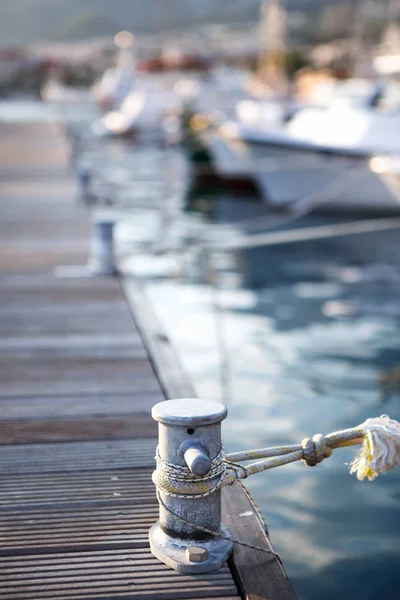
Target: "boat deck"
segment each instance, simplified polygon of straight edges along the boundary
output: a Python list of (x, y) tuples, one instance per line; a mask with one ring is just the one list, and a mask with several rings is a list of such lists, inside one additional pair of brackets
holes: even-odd
[[(63, 139), (50, 123), (0, 125), (1, 227), (0, 273), (2, 296), (0, 311), (0, 378), (0, 466), (2, 473), (0, 490), (0, 595), (3, 600), (54, 600), (136, 598), (152, 600), (202, 599), (296, 599), (279, 561), (261, 552), (238, 547), (230, 564), (214, 574), (193, 576), (179, 574), (159, 562), (150, 553), (147, 535), (159, 512), (151, 477), (158, 430), (149, 413), (152, 406), (171, 394), (187, 391), (189, 386), (177, 367), (170, 347), (166, 344), (140, 291), (129, 308), (116, 278), (57, 277), (56, 270), (60, 265), (85, 264), (89, 249), (89, 222), (86, 210), (74, 200), (75, 190), (71, 175), (66, 171), (67, 148)], [(246, 542), (270, 547), (257, 510), (240, 487), (224, 495), (224, 519), (234, 535)], [(247, 511), (246, 524), (238, 515)]]

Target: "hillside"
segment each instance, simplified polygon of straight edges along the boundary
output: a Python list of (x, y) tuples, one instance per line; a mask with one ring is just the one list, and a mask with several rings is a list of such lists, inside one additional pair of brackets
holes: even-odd
[[(0, 2), (0, 45), (20, 44), (44, 40), (66, 40), (112, 34), (121, 29), (128, 29), (138, 33), (156, 33), (160, 31), (187, 27), (211, 22), (224, 23), (240, 23), (257, 20), (261, 0), (149, 0), (145, 2), (141, 0), (69, 0), (18, 0), (4, 1)], [(306, 10), (330, 3), (336, 0), (287, 0), (286, 5), (297, 10)]]

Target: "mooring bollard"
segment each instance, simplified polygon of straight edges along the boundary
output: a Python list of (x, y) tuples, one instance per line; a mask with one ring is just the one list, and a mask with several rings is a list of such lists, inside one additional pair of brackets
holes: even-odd
[(89, 166), (80, 165), (77, 170), (77, 181), (79, 194), (79, 198), (85, 203), (89, 203), (90, 195), (89, 193), (91, 180), (91, 171)]
[(153, 480), (156, 485), (160, 506), (160, 519), (151, 529), (149, 535), (151, 551), (157, 558), (177, 571), (187, 573), (204, 573), (218, 570), (228, 558), (232, 548), (232, 542), (217, 536), (221, 533), (227, 535), (228, 531), (221, 523), (221, 494), (219, 484), (224, 472), (221, 437), (221, 422), (227, 416), (227, 408), (221, 404), (189, 398), (162, 402), (153, 407), (152, 416), (159, 424), (159, 444), (157, 452), (157, 468), (153, 475)]
[(92, 222), (92, 231), (90, 253), (88, 267), (91, 272), (98, 275), (112, 275), (117, 274), (117, 268), (115, 259), (114, 238), (114, 234), (115, 216), (108, 213), (99, 213), (94, 215)]

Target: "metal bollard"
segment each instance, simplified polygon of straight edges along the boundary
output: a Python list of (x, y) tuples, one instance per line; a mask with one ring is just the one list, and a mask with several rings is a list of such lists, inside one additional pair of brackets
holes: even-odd
[(77, 171), (77, 181), (80, 199), (85, 202), (89, 204), (90, 194), (89, 194), (91, 179), (91, 172), (88, 166), (80, 166)]
[[(221, 491), (218, 489), (201, 497), (183, 493), (175, 494), (162, 489), (157, 485), (159, 474), (159, 465), (153, 476), (160, 502), (159, 521), (150, 529), (149, 536), (151, 552), (160, 560), (177, 571), (185, 573), (205, 573), (218, 570), (228, 558), (232, 548), (232, 542), (206, 532), (202, 528), (218, 533), (229, 534), (228, 530), (221, 523)], [(221, 421), (227, 417), (227, 408), (221, 404), (189, 398), (162, 402), (153, 407), (152, 416), (159, 424), (159, 438), (158, 455), (162, 466), (166, 464), (189, 468), (191, 474), (203, 477), (209, 473), (212, 466), (212, 461), (220, 455), (222, 449), (221, 436)], [(209, 483), (211, 489), (218, 484), (219, 474), (214, 477), (211, 472)]]
[(113, 215), (100, 213), (94, 216), (92, 222), (92, 231), (90, 253), (88, 268), (92, 273), (100, 275), (113, 275), (117, 273), (117, 268), (115, 260), (114, 245), (114, 232), (115, 218)]

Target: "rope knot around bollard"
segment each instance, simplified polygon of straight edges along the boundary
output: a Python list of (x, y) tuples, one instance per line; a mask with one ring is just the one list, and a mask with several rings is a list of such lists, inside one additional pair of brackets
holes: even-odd
[(303, 450), (303, 456), (302, 460), (306, 465), (311, 467), (315, 466), (323, 461), (324, 459), (329, 457), (332, 453), (333, 449), (327, 445), (325, 437), (321, 434), (316, 434), (311, 438), (304, 438), (301, 443), (301, 446)]
[(212, 494), (220, 488), (225, 475), (226, 468), (226, 464), (224, 460), (223, 449), (211, 462), (211, 466), (209, 472), (205, 475), (194, 475), (187, 466), (176, 465), (162, 459), (157, 447), (155, 459), (156, 459), (156, 469), (153, 473), (152, 478), (154, 484), (167, 495), (176, 498), (204, 498)]

